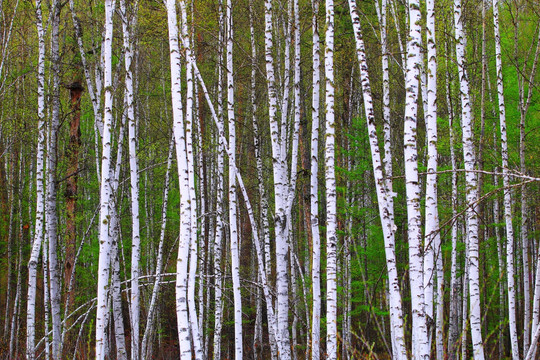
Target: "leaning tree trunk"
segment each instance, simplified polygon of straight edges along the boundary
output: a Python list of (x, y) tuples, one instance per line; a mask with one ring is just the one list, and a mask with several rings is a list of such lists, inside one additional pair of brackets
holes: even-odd
[(362, 92), (369, 136), (372, 164), (374, 171), (375, 184), (379, 209), (379, 214), (385, 242), (385, 251), (389, 285), (389, 295), (390, 321), (394, 336), (393, 341), (397, 350), (394, 356), (398, 359), (407, 359), (407, 354), (403, 326), (402, 305), (395, 250), (395, 226), (394, 222), (392, 182), (390, 178), (392, 170), (391, 164), (390, 133), (389, 125), (385, 124), (385, 146), (384, 169), (387, 173), (383, 174), (383, 164), (380, 153), (375, 124), (374, 110), (365, 51), (357, 7), (355, 1), (349, 0), (349, 6), (356, 43), (356, 53), (360, 68), (360, 76), (362, 84)]

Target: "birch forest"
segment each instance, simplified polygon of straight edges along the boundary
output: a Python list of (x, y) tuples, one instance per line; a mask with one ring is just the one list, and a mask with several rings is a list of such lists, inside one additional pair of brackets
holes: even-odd
[(14, 359), (348, 360), (361, 359), (429, 360), (540, 359), (540, 2), (533, 0), (0, 0), (0, 359)]

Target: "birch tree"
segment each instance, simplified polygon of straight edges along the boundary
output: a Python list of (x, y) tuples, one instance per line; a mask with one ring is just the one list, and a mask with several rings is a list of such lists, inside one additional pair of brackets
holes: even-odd
[(236, 131), (234, 105), (235, 101), (234, 94), (233, 55), (233, 32), (232, 1), (228, 0), (226, 13), (227, 25), (227, 45), (226, 60), (227, 82), (227, 110), (229, 137), (229, 218), (231, 262), (231, 270), (233, 285), (234, 309), (235, 335), (235, 359), (243, 359), (242, 323), (242, 304), (240, 280), (239, 242), (237, 224), (237, 210), (236, 175), (234, 170), (236, 167)]
[(320, 267), (320, 250), (321, 244), (320, 240), (319, 225), (318, 180), (319, 153), (320, 95), (320, 42), (318, 24), (319, 0), (312, 0), (312, 30), (313, 46), (312, 50), (313, 66), (312, 83), (313, 81), (312, 101), (311, 155), (310, 196), (310, 218), (312, 241), (312, 292), (313, 296), (312, 315), (311, 343), (312, 360), (320, 360), (320, 322), (321, 310)]
[(178, 40), (179, 36), (175, 1), (168, 0), (166, 4), (167, 10), (170, 56), (171, 86), (171, 92), (173, 108), (173, 130), (176, 148), (176, 155), (181, 198), (180, 205), (180, 236), (177, 263), (176, 294), (176, 308), (180, 353), (181, 360), (191, 359), (190, 330), (187, 299), (187, 284), (189, 249), (191, 238), (191, 217), (189, 179), (186, 146), (186, 135), (184, 129), (184, 123), (181, 93), (181, 70), (180, 49)]
[[(221, 262), (222, 256), (222, 247), (224, 226), (223, 225), (224, 176), (224, 156), (225, 151), (224, 146), (221, 141), (218, 141), (216, 180), (217, 185), (216, 194), (216, 226), (214, 244), (214, 255), (215, 291), (214, 295), (215, 303), (214, 339), (213, 344), (214, 356), (214, 360), (221, 360), (221, 349), (222, 311), (222, 266)], [(222, 85), (223, 81), (222, 60), (223, 60), (222, 47), (223, 39), (225, 35), (223, 8), (223, 1), (219, 0), (219, 23), (218, 58), (217, 101), (218, 110), (217, 117), (217, 130), (219, 134), (224, 133), (223, 116), (223, 94)]]
[[(435, 40), (435, 5), (433, 0), (428, 0), (426, 4), (427, 10), (427, 51), (428, 60), (427, 83), (427, 113), (425, 114), (427, 131), (428, 151), (426, 185), (426, 204), (424, 250), (424, 289), (426, 308), (426, 317), (435, 318), (436, 324), (435, 330), (437, 359), (442, 359), (444, 355), (443, 340), (443, 286), (444, 276), (442, 262), (441, 243), (439, 227), (437, 184), (437, 114), (437, 56)], [(433, 294), (433, 283), (436, 278), (437, 286), (436, 295)], [(428, 334), (428, 340), (432, 337), (431, 330)], [(434, 316), (434, 306), (437, 312)]]
[(27, 359), (31, 360), (35, 359), (35, 315), (37, 270), (39, 254), (41, 249), (44, 237), (43, 231), (44, 229), (45, 214), (44, 209), (45, 201), (44, 197), (45, 193), (44, 183), (45, 169), (46, 128), (45, 113), (45, 91), (44, 87), (45, 81), (45, 35), (43, 26), (42, 9), (42, 5), (41, 0), (36, 0), (36, 22), (38, 37), (38, 44), (39, 48), (38, 57), (38, 71), (37, 75), (38, 103), (37, 113), (39, 134), (38, 134), (36, 168), (36, 211), (34, 235), (28, 268), (27, 320), (26, 347), (26, 355)]
[(509, 322), (512, 357), (515, 360), (520, 358), (517, 329), (516, 308), (516, 292), (514, 274), (514, 240), (512, 220), (512, 206), (511, 191), (508, 187), (510, 183), (508, 164), (508, 149), (506, 125), (503, 78), (502, 71), (502, 60), (499, 25), (499, 15), (498, 0), (493, 0), (493, 13), (495, 40), (496, 63), (497, 75), (497, 85), (499, 116), (501, 137), (501, 151), (504, 192), (504, 215), (506, 227), (506, 249), (508, 300)]
[[(125, 93), (128, 128), (129, 159), (130, 175), (132, 226), (131, 265), (131, 292), (130, 303), (131, 325), (131, 359), (138, 359), (140, 350), (139, 343), (139, 329), (140, 307), (139, 278), (140, 246), (139, 203), (139, 171), (137, 153), (137, 144), (136, 123), (134, 107), (134, 92), (132, 64), (133, 60), (133, 47), (132, 30), (136, 25), (136, 17), (128, 13), (125, 2), (126, 1), (120, 0), (120, 9), (122, 16), (122, 26), (124, 53), (125, 79)], [(134, 8), (129, 10), (137, 11), (137, 3)]]
[[(191, 331), (193, 348), (196, 360), (203, 358), (203, 350), (201, 347), (201, 338), (195, 300), (195, 280), (197, 269), (198, 258), (197, 245), (197, 202), (195, 190), (195, 168), (193, 152), (193, 145), (194, 137), (193, 130), (194, 108), (194, 91), (192, 61), (186, 61), (186, 97), (185, 126), (185, 136), (188, 173), (189, 201), (190, 211), (190, 232), (189, 253), (188, 286), (187, 290), (189, 321)], [(188, 19), (186, 1), (180, 2), (181, 16), (181, 36), (187, 59), (192, 59), (192, 44), (188, 32)]]
[(337, 247), (337, 214), (335, 164), (335, 133), (334, 100), (335, 93), (334, 84), (334, 5), (333, 0), (326, 0), (325, 71), (326, 95), (325, 94), (326, 116), (325, 172), (327, 215), (327, 266), (326, 270), (327, 278), (327, 339), (326, 339), (328, 359), (333, 360), (337, 359)]
[(96, 359), (103, 359), (107, 356), (106, 345), (106, 331), (108, 307), (108, 294), (111, 251), (112, 244), (109, 235), (109, 226), (110, 216), (109, 211), (111, 195), (111, 180), (110, 176), (111, 156), (111, 132), (113, 115), (112, 72), (112, 53), (113, 19), (115, 4), (115, 0), (106, 0), (105, 5), (105, 37), (103, 42), (104, 64), (104, 88), (105, 92), (103, 125), (102, 148), (101, 176), (100, 191), (99, 243), (99, 256), (98, 277), (97, 300), (96, 331)]
[(456, 41), (456, 59), (460, 83), (461, 113), (461, 119), (464, 165), (466, 182), (466, 195), (467, 209), (466, 213), (467, 227), (467, 242), (466, 263), (468, 268), (470, 303), (470, 316), (471, 336), (475, 360), (484, 359), (484, 353), (481, 329), (481, 312), (478, 251), (478, 217), (476, 211), (476, 202), (478, 197), (477, 176), (474, 172), (475, 168), (475, 153), (473, 141), (471, 105), (469, 90), (469, 83), (467, 71), (465, 67), (465, 34), (463, 30), (462, 5), (460, 0), (454, 0), (454, 25)]
[(409, 271), (411, 294), (412, 332), (412, 347), (414, 359), (429, 359), (430, 349), (428, 341), (428, 334), (424, 295), (423, 272), (423, 250), (421, 246), (421, 236), (420, 192), (418, 171), (417, 132), (416, 128), (417, 124), (418, 98), (421, 57), (420, 50), (421, 39), (420, 26), (421, 15), (419, 2), (415, 0), (408, 0), (409, 12), (409, 40), (407, 45), (406, 102), (405, 109), (404, 134), (405, 182), (406, 186), (409, 256)]
[(273, 174), (275, 198), (275, 214), (276, 270), (277, 304), (276, 308), (278, 337), (282, 351), (280, 358), (286, 360), (290, 359), (290, 353), (288, 323), (288, 289), (287, 256), (288, 247), (287, 240), (287, 225), (285, 189), (286, 175), (285, 157), (282, 137), (284, 137), (284, 129), (279, 127), (277, 116), (277, 91), (275, 81), (275, 77), (272, 34), (273, 30), (272, 13), (272, 0), (265, 0), (265, 49), (266, 71), (269, 105), (268, 103), (273, 165)]

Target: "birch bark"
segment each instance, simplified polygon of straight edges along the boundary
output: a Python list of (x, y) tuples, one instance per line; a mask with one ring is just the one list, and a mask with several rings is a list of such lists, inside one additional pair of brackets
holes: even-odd
[(508, 172), (508, 148), (506, 126), (506, 122), (503, 79), (502, 70), (502, 61), (501, 46), (499, 24), (499, 15), (498, 0), (493, 0), (493, 12), (496, 60), (498, 101), (499, 115), (501, 138), (501, 151), (504, 192), (504, 215), (506, 227), (507, 246), (506, 250), (507, 270), (508, 301), (509, 323), (512, 358), (516, 360), (520, 358), (518, 337), (517, 331), (516, 304), (516, 286), (514, 276), (514, 232), (512, 222), (512, 206), (511, 191), (508, 187), (510, 183), (510, 178)]
[(318, 24), (319, 0), (312, 0), (312, 30), (313, 46), (312, 50), (313, 64), (313, 68), (312, 81), (313, 85), (312, 96), (312, 118), (311, 141), (311, 164), (310, 187), (310, 219), (312, 238), (312, 291), (313, 299), (311, 339), (312, 339), (312, 360), (320, 360), (320, 327), (321, 305), (320, 270), (320, 245), (319, 222), (318, 185), (319, 147), (320, 101), (320, 42)]
[(334, 84), (334, 7), (333, 0), (326, 0), (326, 29), (325, 40), (326, 44), (325, 55), (325, 71), (326, 93), (325, 99), (326, 109), (326, 132), (325, 155), (325, 171), (327, 218), (327, 267), (326, 271), (327, 277), (327, 336), (326, 340), (327, 346), (327, 359), (332, 360), (337, 359), (337, 247), (337, 214), (336, 191), (335, 164), (335, 135), (334, 100), (335, 93)]
[(465, 34), (463, 30), (463, 24), (461, 0), (454, 0), (454, 22), (456, 42), (456, 57), (460, 82), (462, 133), (463, 151), (466, 182), (466, 199), (468, 206), (466, 214), (467, 222), (467, 239), (468, 249), (466, 254), (469, 280), (471, 339), (473, 344), (474, 356), (475, 360), (484, 359), (484, 353), (481, 329), (481, 313), (479, 268), (478, 231), (478, 218), (475, 203), (478, 197), (477, 176), (473, 171), (475, 168), (475, 153), (473, 141), (471, 105), (469, 90), (469, 82), (467, 72), (465, 68)]
[[(436, 319), (435, 333), (436, 339), (436, 353), (437, 359), (442, 360), (444, 355), (443, 336), (443, 287), (444, 275), (442, 265), (441, 243), (439, 227), (437, 184), (437, 130), (437, 57), (435, 31), (435, 5), (434, 0), (428, 0), (426, 4), (427, 12), (427, 51), (428, 61), (426, 101), (427, 105), (427, 112), (425, 116), (427, 131), (428, 151), (426, 185), (425, 231), (424, 246), (424, 290), (426, 306), (426, 316)], [(435, 278), (437, 282), (437, 287), (435, 297), (433, 289)], [(428, 338), (431, 339), (432, 329), (428, 328)], [(434, 306), (437, 310), (434, 317)]]
[(235, 168), (236, 168), (236, 123), (234, 108), (234, 87), (233, 64), (233, 32), (232, 1), (228, 0), (226, 12), (227, 24), (227, 49), (226, 60), (227, 82), (227, 108), (229, 139), (229, 218), (230, 240), (231, 262), (231, 271), (233, 284), (235, 335), (235, 359), (239, 360), (243, 358), (242, 323), (242, 304), (240, 278), (239, 249), (239, 244), (237, 224), (237, 201)]
[[(194, 354), (196, 359), (202, 359), (203, 355), (203, 350), (201, 346), (201, 338), (195, 300), (195, 292), (197, 265), (198, 261), (197, 236), (197, 202), (195, 190), (195, 183), (193, 147), (194, 133), (193, 134), (194, 104), (194, 90), (192, 65), (191, 61), (186, 61), (186, 101), (185, 124), (185, 136), (187, 160), (188, 172), (189, 194), (190, 214), (190, 234), (189, 251), (190, 255), (187, 292), (188, 298), (188, 309)], [(188, 19), (186, 5), (186, 1), (180, 1), (181, 17), (181, 36), (187, 59), (192, 59), (192, 43), (188, 31)]]
[(412, 346), (414, 359), (429, 359), (429, 348), (427, 322), (425, 310), (423, 275), (423, 250), (421, 246), (421, 236), (420, 192), (418, 172), (417, 132), (416, 128), (417, 123), (419, 80), (421, 59), (420, 46), (421, 40), (420, 25), (421, 17), (419, 0), (408, 0), (409, 12), (409, 39), (407, 46), (406, 98), (404, 128), (404, 149), (408, 228), (409, 256), (409, 272), (411, 292), (412, 324)]
[(276, 269), (277, 305), (277, 327), (278, 347), (281, 346), (280, 358), (286, 360), (290, 359), (290, 353), (288, 323), (288, 289), (287, 256), (288, 247), (287, 240), (287, 220), (285, 189), (286, 167), (284, 164), (284, 157), (281, 137), (284, 131), (282, 127), (280, 137), (280, 130), (277, 118), (277, 92), (275, 84), (275, 78), (272, 34), (273, 30), (272, 17), (272, 0), (265, 0), (265, 48), (266, 70), (269, 104), (269, 118), (272, 149), (273, 175), (275, 195), (275, 207)]
[[(132, 34), (132, 30), (136, 25), (136, 17), (126, 11), (126, 7), (125, 0), (120, 0), (120, 8), (122, 16), (122, 23), (124, 54), (125, 78), (125, 87), (126, 109), (128, 125), (128, 133), (129, 155), (130, 179), (131, 209), (132, 217), (131, 272), (130, 314), (131, 312), (131, 359), (135, 360), (139, 358), (140, 301), (139, 284), (140, 240), (139, 209), (139, 179), (137, 151), (137, 144), (136, 123), (134, 107), (134, 86), (132, 65), (134, 53)], [(137, 11), (136, 6), (132, 11)]]
[[(213, 349), (214, 360), (221, 360), (221, 341), (222, 319), (222, 263), (221, 265), (222, 255), (223, 219), (224, 181), (224, 146), (221, 141), (218, 141), (217, 167), (216, 180), (217, 184), (216, 199), (216, 226), (214, 244), (214, 262), (215, 284), (215, 312)], [(219, 0), (219, 12), (220, 26), (218, 46), (218, 73), (217, 96), (218, 111), (216, 124), (220, 135), (224, 133), (223, 116), (223, 91), (222, 87), (223, 79), (223, 63), (222, 45), (225, 34), (223, 8), (223, 1)]]
[(105, 37), (103, 42), (104, 64), (104, 88), (105, 92), (103, 126), (101, 173), (100, 200), (99, 237), (100, 246), (99, 251), (98, 285), (97, 294), (96, 337), (96, 359), (103, 360), (107, 356), (106, 347), (106, 331), (108, 307), (108, 294), (111, 250), (111, 240), (109, 236), (109, 226), (110, 216), (109, 212), (111, 193), (110, 164), (111, 166), (111, 131), (113, 115), (112, 112), (113, 98), (112, 89), (112, 52), (113, 20), (115, 0), (105, 0)]
[(184, 129), (184, 123), (181, 93), (181, 66), (176, 5), (175, 0), (167, 0), (167, 9), (170, 55), (171, 87), (171, 92), (173, 108), (173, 129), (176, 148), (177, 165), (180, 187), (180, 236), (177, 263), (176, 296), (176, 307), (180, 353), (180, 359), (185, 360), (190, 360), (192, 356), (187, 298), (187, 284), (189, 249), (191, 237), (191, 216), (189, 183), (188, 164), (186, 148), (186, 135)]
[(45, 190), (44, 185), (45, 166), (46, 126), (45, 115), (44, 111), (45, 107), (45, 95), (44, 91), (45, 75), (45, 35), (43, 27), (41, 0), (36, 0), (36, 22), (38, 37), (38, 68), (37, 79), (38, 107), (37, 112), (39, 133), (38, 134), (36, 168), (36, 212), (34, 236), (30, 258), (28, 265), (28, 280), (27, 312), (26, 355), (27, 359), (31, 360), (35, 359), (35, 315), (36, 293), (37, 269), (40, 251), (44, 237), (43, 230), (45, 213), (44, 212), (44, 195)]

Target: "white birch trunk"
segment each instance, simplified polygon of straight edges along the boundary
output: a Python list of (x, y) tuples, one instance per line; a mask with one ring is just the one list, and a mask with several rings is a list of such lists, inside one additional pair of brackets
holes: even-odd
[[(216, 215), (216, 226), (214, 244), (215, 303), (215, 311), (213, 350), (214, 360), (221, 360), (221, 339), (223, 302), (222, 301), (222, 266), (221, 262), (222, 258), (223, 218), (224, 186), (224, 145), (218, 140), (217, 168), (216, 179), (217, 184)], [(223, 114), (223, 92), (222, 88), (223, 78), (223, 62), (222, 45), (225, 34), (224, 27), (223, 4), (221, 0), (219, 2), (219, 12), (220, 26), (218, 46), (218, 78), (217, 91), (218, 105), (217, 126), (219, 135), (224, 133)]]
[(227, 82), (227, 110), (229, 137), (229, 219), (230, 239), (231, 261), (231, 270), (233, 286), (234, 307), (235, 351), (235, 359), (239, 360), (243, 358), (242, 324), (242, 304), (240, 278), (239, 249), (239, 244), (237, 224), (237, 201), (235, 169), (236, 167), (236, 132), (234, 106), (235, 101), (234, 96), (233, 55), (233, 30), (232, 7), (232, 1), (228, 0), (226, 12), (227, 24), (227, 47), (226, 60)]
[[(42, 258), (43, 266), (42, 264), (43, 278), (43, 299), (44, 307), (43, 311), (44, 315), (44, 334), (47, 335), (43, 337), (45, 344), (45, 348), (44, 350), (46, 358), (50, 358), (50, 316), (50, 297), (49, 276), (48, 245), (48, 241), (47, 224), (45, 224), (45, 234), (43, 244), (42, 254)], [(40, 341), (36, 347), (40, 347), (39, 346)], [(47, 197), (47, 194), (44, 196)]]
[[(195, 357), (198, 360), (203, 358), (203, 350), (201, 344), (201, 338), (195, 300), (195, 292), (197, 265), (198, 261), (197, 242), (197, 201), (195, 191), (195, 182), (193, 149), (193, 145), (194, 133), (193, 135), (194, 94), (193, 73), (191, 61), (187, 61), (186, 66), (186, 102), (185, 125), (185, 136), (187, 160), (188, 172), (190, 215), (190, 235), (189, 250), (190, 256), (188, 278), (188, 306), (189, 320), (192, 337), (192, 341)], [(192, 58), (192, 47), (190, 38), (188, 32), (188, 21), (186, 5), (186, 1), (180, 1), (181, 17), (181, 33), (183, 45), (188, 59)]]
[(326, 107), (326, 128), (325, 159), (325, 172), (327, 216), (327, 267), (326, 271), (327, 277), (327, 337), (326, 341), (327, 345), (327, 360), (337, 360), (337, 246), (337, 209), (336, 196), (335, 159), (335, 140), (334, 95), (335, 91), (334, 86), (334, 5), (333, 0), (326, 0), (326, 31), (325, 40), (326, 44), (325, 55), (325, 71), (326, 93), (325, 101)]
[(184, 131), (184, 123), (181, 94), (181, 68), (180, 51), (178, 39), (178, 27), (175, 1), (168, 0), (166, 4), (167, 8), (170, 55), (171, 81), (171, 92), (173, 108), (173, 128), (174, 134), (181, 199), (180, 204), (180, 236), (177, 263), (176, 296), (176, 307), (180, 353), (180, 359), (185, 360), (191, 360), (190, 328), (188, 312), (187, 293), (189, 246), (191, 238), (191, 216), (189, 183), (188, 164), (186, 148), (186, 135)]
[(45, 197), (44, 179), (45, 173), (45, 164), (46, 130), (47, 130), (44, 111), (45, 107), (45, 94), (44, 90), (45, 76), (45, 36), (42, 17), (41, 0), (36, 0), (36, 23), (38, 35), (38, 43), (39, 47), (38, 56), (37, 88), (38, 96), (38, 107), (37, 112), (39, 133), (38, 134), (36, 168), (36, 212), (34, 236), (28, 267), (28, 281), (27, 312), (26, 325), (27, 329), (26, 336), (26, 355), (27, 359), (31, 360), (35, 359), (35, 316), (36, 294), (37, 269), (40, 252), (44, 237), (43, 231), (45, 211), (44, 213)]
[[(197, 199), (197, 209), (199, 209), (199, 214), (195, 214), (203, 219), (199, 222), (194, 222), (197, 226), (196, 232), (201, 234), (196, 244), (200, 249), (200, 254), (197, 258), (201, 274), (209, 275), (209, 268), (208, 263), (210, 250), (207, 254), (205, 243), (208, 241), (205, 239), (207, 232), (207, 225), (209, 222), (206, 218), (207, 205), (206, 200), (206, 160), (203, 153), (203, 139), (204, 135), (203, 120), (202, 114), (199, 113), (199, 98), (198, 87), (194, 83), (194, 119), (197, 130), (197, 162), (196, 166), (198, 174), (196, 181), (199, 191), (199, 195)], [(198, 325), (201, 350), (203, 359), (207, 359), (208, 349), (208, 332), (205, 332), (205, 309), (210, 307), (210, 292), (207, 290), (206, 302), (202, 300), (205, 299), (205, 289), (209, 288), (208, 278), (199, 276), (198, 295), (199, 300), (198, 307)], [(195, 43), (192, 37), (191, 44)], [(192, 22), (192, 31), (194, 26)]]
[(312, 15), (313, 47), (312, 51), (313, 63), (313, 69), (312, 80), (313, 84), (312, 97), (312, 118), (311, 141), (311, 164), (310, 187), (310, 218), (312, 238), (312, 295), (313, 299), (311, 339), (312, 360), (320, 360), (320, 319), (321, 315), (320, 260), (320, 246), (318, 196), (319, 137), (320, 111), (320, 45), (318, 23), (319, 0), (312, 0)]
[(102, 150), (101, 175), (100, 198), (99, 241), (100, 245), (99, 254), (98, 286), (97, 293), (96, 338), (96, 359), (103, 360), (107, 355), (105, 346), (106, 340), (106, 335), (105, 335), (107, 322), (108, 304), (107, 300), (108, 296), (111, 247), (111, 240), (109, 236), (109, 223), (110, 219), (109, 212), (111, 193), (110, 164), (111, 166), (111, 131), (113, 114), (112, 113), (113, 98), (112, 89), (112, 52), (113, 20), (115, 0), (106, 0), (105, 5), (105, 36), (103, 44), (103, 51), (105, 60), (104, 65), (104, 85), (105, 93), (103, 125)]
[(405, 107), (404, 138), (405, 177), (406, 187), (409, 254), (409, 271), (411, 294), (412, 324), (412, 339), (413, 359), (429, 359), (430, 351), (428, 340), (428, 334), (424, 295), (423, 272), (423, 250), (421, 246), (421, 237), (420, 191), (418, 171), (417, 132), (418, 95), (421, 60), (420, 46), (421, 41), (420, 24), (421, 17), (419, 0), (409, 0), (409, 40), (407, 44), (406, 103)]
[[(116, 234), (115, 235), (112, 246), (111, 261), (113, 261), (112, 267), (113, 265), (111, 280), (111, 291), (113, 314), (113, 322), (115, 335), (116, 351), (116, 360), (127, 360), (127, 351), (125, 341), (125, 332), (122, 314), (122, 299), (121, 292), (120, 267), (118, 253), (118, 245), (117, 243), (119, 239)], [(111, 227), (113, 222), (116, 223), (117, 220), (111, 220)], [(117, 213), (113, 216), (116, 217)], [(117, 226), (119, 225), (115, 224), (113, 225)], [(114, 232), (117, 233), (116, 229)]]
[[(461, 314), (462, 312), (461, 321), (462, 325), (461, 330), (461, 359), (467, 359), (468, 349), (468, 336), (470, 317), (468, 312), (469, 306), (469, 270), (470, 268), (468, 259), (466, 255), (464, 267), (464, 273), (462, 277), (462, 294), (461, 301), (462, 299)], [(468, 254), (469, 248), (467, 236), (465, 234), (465, 253)], [(463, 233), (467, 234), (467, 230)], [(463, 227), (468, 228), (467, 225)]]
[[(122, 145), (124, 140), (125, 130), (124, 124), (127, 118), (127, 113), (124, 113), (120, 119), (117, 152), (116, 158), (114, 166), (111, 166), (109, 172), (110, 182), (109, 221), (109, 237), (111, 240), (110, 267), (111, 265), (110, 293), (107, 294), (107, 302), (109, 310), (112, 306), (112, 321), (109, 323), (111, 314), (107, 311), (106, 318), (106, 326), (110, 329), (114, 328), (117, 358), (123, 360), (127, 359), (127, 349), (125, 343), (125, 330), (122, 313), (122, 305), (120, 270), (120, 256), (119, 247), (118, 249), (120, 235), (119, 220), (117, 209), (118, 197), (118, 187), (122, 161), (123, 157), (123, 149)], [(107, 353), (111, 346), (110, 340), (105, 343)], [(124, 96), (124, 106), (126, 103), (126, 96)], [(109, 340), (113, 337), (109, 334)]]
[(477, 206), (475, 203), (478, 197), (477, 176), (473, 171), (475, 168), (475, 153), (473, 141), (472, 121), (471, 104), (470, 100), (468, 76), (465, 67), (465, 34), (463, 30), (463, 24), (461, 0), (454, 0), (454, 20), (456, 43), (456, 57), (460, 82), (461, 101), (462, 111), (461, 110), (463, 150), (466, 183), (467, 219), (467, 238), (468, 250), (466, 255), (468, 266), (470, 305), (470, 314), (471, 336), (475, 360), (484, 360), (484, 353), (481, 329), (480, 289), (479, 268), (478, 233), (478, 217), (476, 211)]
[(131, 332), (131, 359), (135, 360), (140, 358), (139, 353), (140, 349), (139, 344), (140, 301), (139, 284), (140, 240), (139, 209), (139, 180), (137, 150), (137, 145), (136, 122), (134, 108), (134, 92), (132, 63), (134, 54), (133, 49), (132, 30), (136, 25), (134, 22), (135, 16), (127, 13), (126, 9), (125, 0), (120, 0), (120, 7), (122, 18), (123, 41), (124, 51), (125, 81), (125, 89), (126, 109), (128, 124), (128, 134), (131, 201), (132, 225), (131, 266), (131, 289), (130, 296)]
[[(494, 229), (496, 242), (497, 246), (498, 264), (498, 271), (502, 274), (504, 274), (504, 262), (503, 245), (501, 237), (501, 232), (498, 226), (495, 226)], [(500, 306), (499, 315), (501, 318), (505, 318), (505, 290), (504, 281), (501, 281), (499, 285), (499, 308)], [(504, 350), (504, 338), (506, 330), (501, 328), (499, 332), (499, 358), (501, 359), (505, 357)], [(493, 202), (493, 213), (494, 223), (498, 224), (500, 221), (499, 198), (495, 198)], [(493, 183), (495, 187), (498, 187), (498, 176), (493, 176)], [(496, 144), (497, 136), (496, 132), (493, 132), (493, 138), (494, 144)], [(498, 172), (498, 167), (495, 167), (495, 171)]]
[[(437, 61), (435, 25), (435, 15), (434, 0), (428, 0), (426, 4), (427, 10), (427, 49), (428, 61), (426, 95), (427, 110), (425, 117), (428, 147), (427, 162), (426, 191), (424, 254), (424, 290), (426, 306), (426, 315), (435, 320), (436, 356), (438, 360), (442, 360), (444, 355), (443, 336), (443, 287), (444, 275), (442, 265), (441, 238), (440, 239), (437, 191), (437, 133)], [(436, 294), (434, 295), (434, 279), (438, 280)], [(433, 329), (428, 329), (430, 339), (433, 333)], [(433, 315), (435, 306), (436, 316)], [(433, 320), (427, 323), (432, 324)]]
[(499, 15), (498, 0), (493, 0), (493, 11), (495, 43), (497, 79), (498, 102), (501, 138), (501, 149), (504, 195), (504, 214), (506, 229), (507, 247), (506, 247), (508, 299), (508, 303), (510, 339), (512, 354), (512, 358), (516, 360), (520, 358), (517, 328), (516, 307), (516, 292), (514, 274), (514, 232), (512, 222), (512, 208), (511, 189), (506, 188), (510, 185), (510, 178), (508, 172), (508, 149), (506, 127), (506, 123), (503, 80), (502, 73), (502, 59), (500, 35), (499, 24)]
[(275, 83), (273, 49), (272, 32), (273, 32), (272, 15), (272, 0), (265, 0), (265, 47), (266, 69), (269, 104), (269, 118), (272, 148), (273, 168), (273, 174), (275, 194), (275, 206), (276, 268), (277, 306), (277, 329), (276, 340), (279, 348), (281, 346), (280, 358), (286, 360), (290, 359), (290, 350), (288, 324), (288, 287), (287, 254), (288, 249), (287, 238), (287, 219), (285, 191), (286, 166), (284, 166), (284, 154), (282, 154), (282, 145), (283, 127), (280, 135), (280, 130), (277, 119), (277, 92)]

